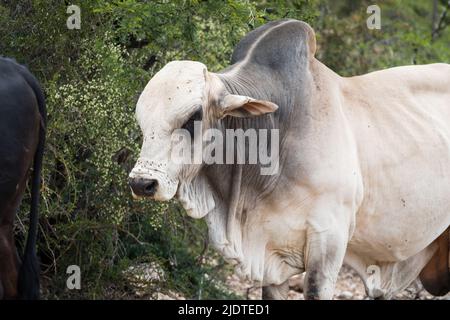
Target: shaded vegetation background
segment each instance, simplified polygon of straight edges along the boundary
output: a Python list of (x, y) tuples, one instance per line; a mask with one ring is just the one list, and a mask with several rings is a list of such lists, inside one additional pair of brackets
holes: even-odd
[[(137, 157), (142, 137), (134, 119), (134, 109), (138, 96), (152, 75), (169, 61), (177, 59), (197, 60), (206, 64), (210, 70), (216, 71), (228, 65), (234, 45), (249, 31), (271, 20), (288, 17), (307, 21), (315, 29), (318, 41), (317, 57), (336, 72), (348, 76), (399, 65), (450, 61), (449, 0), (406, 0), (376, 1), (381, 8), (382, 30), (368, 30), (366, 26), (367, 8), (373, 2), (361, 0), (320, 1), (316, 0), (268, 1), (233, 0), (221, 1), (210, 0), (158, 1), (116, 0), (67, 1), (55, 0), (0, 0), (0, 55), (9, 56), (26, 65), (40, 80), (46, 93), (49, 117), (47, 134), (48, 138), (43, 175), (39, 247), (43, 273), (43, 297), (53, 299), (88, 298), (134, 298), (136, 293), (125, 271), (130, 267), (145, 263), (156, 264), (163, 274), (140, 288), (146, 298), (157, 292), (177, 292), (188, 298), (238, 298), (223, 285), (230, 268), (208, 245), (205, 223), (188, 218), (176, 202), (160, 204), (148, 201), (132, 201), (127, 183), (127, 176)], [(66, 267), (76, 264), (80, 266), (82, 274), (82, 290), (67, 290), (66, 285)], [(81, 7), (81, 30), (69, 30), (66, 26), (67, 8), (71, 3)], [(27, 226), (28, 200), (25, 196), (16, 226), (18, 245), (22, 245)]]

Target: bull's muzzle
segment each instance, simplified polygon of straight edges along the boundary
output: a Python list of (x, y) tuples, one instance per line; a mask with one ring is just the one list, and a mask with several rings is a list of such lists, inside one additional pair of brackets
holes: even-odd
[(135, 195), (139, 197), (153, 197), (155, 194), (157, 190), (158, 186), (158, 181), (154, 179), (145, 178), (141, 177), (130, 177), (129, 180), (129, 184), (134, 194)]

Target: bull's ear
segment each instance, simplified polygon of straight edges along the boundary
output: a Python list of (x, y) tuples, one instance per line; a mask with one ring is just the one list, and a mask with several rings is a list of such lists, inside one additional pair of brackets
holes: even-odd
[(221, 102), (221, 117), (229, 116), (240, 117), (248, 117), (261, 115), (274, 112), (278, 109), (277, 105), (271, 102), (267, 101), (254, 99), (246, 96), (236, 95), (229, 94), (225, 96)]

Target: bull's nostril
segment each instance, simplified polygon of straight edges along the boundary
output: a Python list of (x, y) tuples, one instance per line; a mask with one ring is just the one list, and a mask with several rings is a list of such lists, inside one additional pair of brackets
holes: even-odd
[(131, 188), (133, 192), (136, 196), (143, 196), (152, 197), (156, 193), (158, 184), (157, 180), (153, 179), (139, 178), (130, 178), (129, 183)]
[(144, 191), (145, 194), (150, 196), (152, 195), (156, 192), (156, 188), (158, 184), (156, 180), (152, 180), (145, 186)]

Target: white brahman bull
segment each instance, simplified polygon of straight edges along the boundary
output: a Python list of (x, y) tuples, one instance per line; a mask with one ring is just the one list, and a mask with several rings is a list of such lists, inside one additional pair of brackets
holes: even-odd
[[(314, 31), (306, 23), (294, 20), (282, 20), (267, 24), (249, 33), (236, 47), (230, 67), (218, 73), (208, 72), (204, 64), (191, 61), (175, 61), (168, 64), (151, 79), (139, 99), (136, 112), (144, 137), (141, 153), (136, 165), (130, 174), (130, 184), (134, 194), (160, 200), (179, 199), (189, 215), (207, 220), (212, 243), (227, 259), (234, 262), (243, 276), (263, 283), (263, 298), (285, 298), (288, 290), (287, 280), (293, 275), (305, 272), (305, 297), (311, 299), (331, 299), (341, 264), (346, 263), (355, 269), (364, 281), (369, 296), (388, 298), (406, 287), (419, 276), (427, 290), (437, 296), (449, 292), (450, 161), (450, 64), (399, 67), (348, 78), (341, 77), (314, 58), (316, 48)], [(174, 129), (184, 128), (191, 133), (196, 120), (201, 122), (203, 130), (250, 129), (279, 130), (279, 170), (270, 175), (260, 175), (261, 164), (180, 164), (171, 158)], [(193, 144), (203, 138), (193, 136)]]

